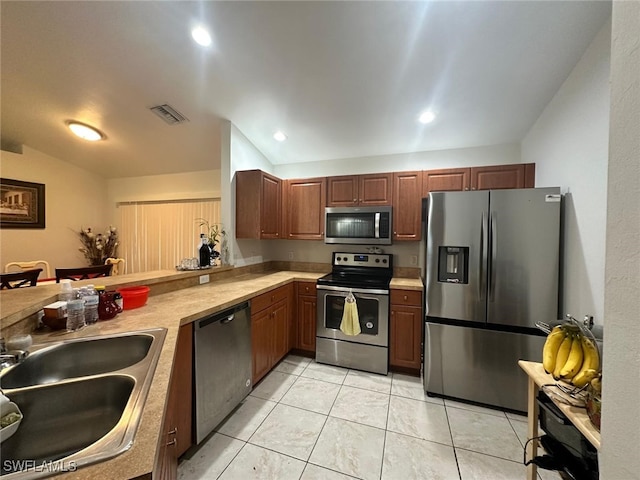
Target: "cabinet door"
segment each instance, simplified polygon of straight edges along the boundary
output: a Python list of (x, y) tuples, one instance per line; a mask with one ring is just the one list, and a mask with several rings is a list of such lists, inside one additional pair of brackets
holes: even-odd
[(475, 167), (471, 168), (471, 190), (507, 189), (518, 188), (525, 188), (525, 164), (515, 164), (513, 165), (503, 165), (480, 167)]
[(287, 300), (281, 300), (272, 308), (270, 321), (273, 334), (273, 347), (270, 369), (285, 356), (289, 352), (288, 343), (289, 330), (288, 328), (289, 310)]
[(272, 309), (268, 308), (251, 315), (252, 361), (252, 381), (254, 385), (270, 370), (271, 366), (272, 338), (271, 322), (269, 322)]
[(236, 238), (251, 238), (255, 239), (268, 238), (280, 238), (281, 214), (281, 200), (282, 180), (258, 170), (236, 171)]
[(470, 184), (470, 168), (457, 168), (455, 169), (442, 169), (423, 171), (423, 177), (422, 198), (427, 197), (429, 192), (434, 191), (460, 191), (469, 190)]
[(192, 405), (192, 353), (193, 349), (192, 332), (192, 323), (180, 327), (177, 340), (175, 358), (172, 370), (164, 422), (162, 429), (162, 436), (155, 478), (162, 480), (175, 480), (177, 476), (178, 459), (191, 445)]
[(193, 324), (189, 323), (180, 327), (177, 343), (177, 349), (173, 369), (173, 376), (171, 388), (173, 394), (177, 399), (173, 415), (175, 426), (177, 430), (176, 436), (177, 444), (177, 457), (183, 455), (192, 444), (192, 383), (193, 361)]
[(359, 176), (358, 201), (358, 205), (369, 206), (392, 205), (393, 179), (393, 173), (386, 173), (384, 174), (377, 174), (363, 175)]
[(281, 198), (281, 181), (277, 178), (263, 173), (261, 181), (262, 185), (262, 199), (260, 207), (260, 219), (261, 227), (260, 238), (265, 239), (275, 239), (280, 238)]
[(390, 365), (410, 369), (419, 370), (421, 365), (421, 353), (422, 325), (423, 321), (420, 307), (412, 307), (397, 305), (391, 305), (390, 358)]
[(327, 206), (333, 207), (352, 206), (357, 205), (358, 199), (358, 176), (336, 176), (336, 177), (327, 177)]
[(324, 177), (299, 180), (288, 180), (287, 183), (287, 238), (292, 239), (299, 239), (322, 240), (324, 237), (324, 211), (326, 200), (326, 180)]
[(422, 172), (416, 171), (414, 172), (407, 172), (395, 173), (393, 176), (394, 181), (393, 194), (393, 240), (420, 240), (421, 236), (421, 219), (422, 199), (421, 195), (422, 179)]
[(298, 338), (297, 349), (315, 353), (316, 345), (316, 333), (317, 297), (315, 296), (301, 295), (298, 298), (297, 312), (298, 320)]

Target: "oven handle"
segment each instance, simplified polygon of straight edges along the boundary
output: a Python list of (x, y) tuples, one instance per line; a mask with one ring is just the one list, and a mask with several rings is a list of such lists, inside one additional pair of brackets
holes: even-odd
[(343, 292), (348, 295), (349, 291), (355, 293), (376, 295), (389, 295), (389, 290), (377, 289), (370, 289), (354, 288), (333, 286), (321, 285), (317, 285), (316, 288), (318, 290), (323, 290), (337, 292)]

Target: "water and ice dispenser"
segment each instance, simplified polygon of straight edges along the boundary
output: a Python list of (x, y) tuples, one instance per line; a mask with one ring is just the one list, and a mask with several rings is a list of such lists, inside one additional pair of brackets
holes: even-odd
[(438, 282), (468, 284), (468, 279), (469, 247), (451, 246), (440, 246), (438, 258)]

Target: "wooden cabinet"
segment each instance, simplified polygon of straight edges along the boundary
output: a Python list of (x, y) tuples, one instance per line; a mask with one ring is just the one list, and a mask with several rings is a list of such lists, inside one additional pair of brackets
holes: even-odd
[(391, 205), (392, 201), (393, 183), (393, 173), (385, 173), (381, 174), (376, 174), (343, 176), (327, 177), (327, 206), (337, 207), (346, 206), (370, 206)]
[(288, 353), (291, 347), (290, 336), (290, 327), (292, 306), (293, 286), (290, 284), (276, 289), (252, 299), (251, 304), (252, 374), (252, 379), (254, 386), (278, 362)]
[(476, 190), (503, 189), (516, 188), (533, 188), (535, 185), (535, 164), (517, 164), (513, 165), (502, 165), (482, 167), (474, 167), (470, 169), (470, 190)]
[(192, 445), (192, 371), (193, 367), (192, 360), (193, 349), (192, 332), (192, 323), (180, 327), (178, 335), (164, 421), (162, 431), (160, 449), (156, 471), (152, 478), (164, 480), (172, 480), (177, 478), (177, 471), (178, 459)]
[(418, 171), (412, 172), (401, 172), (393, 174), (393, 240), (409, 240), (413, 241), (420, 240), (421, 236), (421, 222), (422, 200), (421, 192), (422, 184), (422, 172)]
[(326, 177), (297, 180), (286, 180), (285, 185), (286, 189), (285, 193), (286, 217), (285, 225), (288, 239), (297, 239), (320, 240), (324, 239), (324, 211), (326, 200)]
[(315, 353), (316, 345), (316, 325), (317, 307), (316, 282), (297, 282), (297, 330), (296, 349), (310, 353)]
[(423, 333), (422, 292), (414, 290), (400, 290), (392, 289), (390, 295), (391, 308), (390, 331), (390, 348), (389, 352), (390, 358), (389, 363), (391, 368), (412, 373), (419, 373), (421, 365), (421, 349)]
[(469, 189), (470, 181), (470, 168), (457, 168), (455, 169), (441, 169), (424, 171), (422, 183), (422, 198), (427, 197), (429, 192), (434, 191), (463, 191)]
[(422, 196), (426, 197), (430, 191), (455, 191), (501, 189), (522, 188), (535, 188), (535, 163), (525, 164), (501, 165), (465, 168), (430, 170), (423, 172)]
[(259, 170), (236, 171), (236, 238), (276, 239), (281, 237), (282, 181), (278, 178)]

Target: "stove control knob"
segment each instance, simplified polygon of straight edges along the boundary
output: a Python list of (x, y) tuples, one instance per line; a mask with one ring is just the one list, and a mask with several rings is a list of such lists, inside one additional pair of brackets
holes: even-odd
[(380, 261), (379, 257), (378, 259), (377, 257), (375, 260), (376, 263), (379, 263)]
[(336, 257), (336, 259), (338, 262), (341, 261), (341, 257)]
[(387, 264), (385, 263), (387, 263), (387, 259), (383, 259), (383, 263)]

